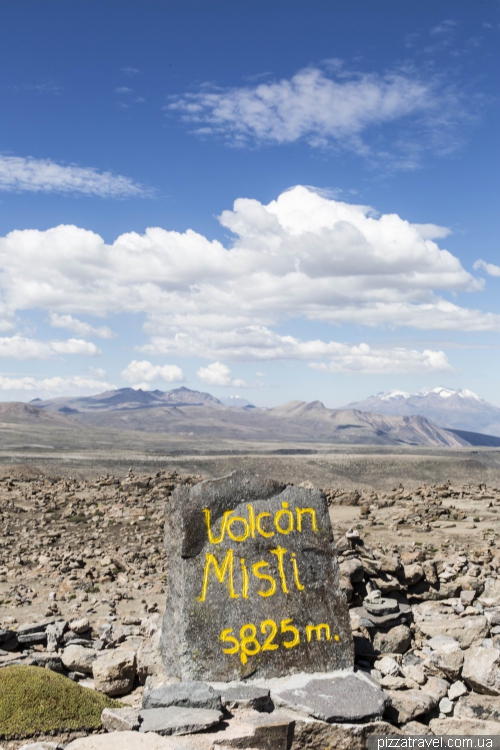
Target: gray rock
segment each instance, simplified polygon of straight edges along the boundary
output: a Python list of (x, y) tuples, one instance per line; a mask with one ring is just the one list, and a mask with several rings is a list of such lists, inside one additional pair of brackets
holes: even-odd
[(430, 695), (435, 700), (436, 704), (444, 697), (447, 695), (449, 688), (449, 683), (444, 679), (437, 677), (431, 676), (423, 686), (422, 690)]
[(46, 741), (42, 741), (23, 745), (18, 750), (63, 750), (64, 746), (54, 742)]
[(483, 592), (478, 598), (480, 603), (488, 607), (495, 607), (500, 605), (500, 580), (496, 578), (486, 578), (485, 585)]
[(393, 676), (397, 676), (400, 671), (400, 667), (396, 660), (389, 656), (385, 656), (376, 662), (375, 667), (385, 676), (389, 675)]
[(364, 571), (363, 566), (361, 562), (358, 558), (350, 558), (342, 562), (339, 566), (340, 573), (348, 578), (353, 583), (359, 582), (363, 581), (364, 575)]
[(453, 708), (454, 708), (453, 704), (449, 698), (445, 696), (446, 697), (443, 697), (439, 703), (439, 711), (444, 714), (450, 714), (453, 712)]
[(240, 680), (248, 676), (275, 677), (296, 672), (327, 671), (352, 668), (354, 655), (350, 623), (345, 598), (339, 586), (339, 571), (334, 549), (332, 528), (324, 495), (318, 491), (284, 485), (272, 480), (265, 481), (250, 473), (236, 473), (223, 479), (201, 482), (193, 487), (179, 486), (171, 498), (165, 525), (165, 544), (169, 565), (167, 584), (167, 603), (163, 626), (162, 650), (167, 676), (178, 679), (220, 681)]
[(291, 711), (277, 710), (270, 714), (258, 713), (254, 711), (241, 710), (230, 721), (229, 728), (210, 733), (210, 738), (214, 744), (210, 746), (218, 749), (227, 748), (252, 748), (252, 750), (289, 750), (292, 744), (296, 717)]
[(437, 651), (442, 651), (447, 652), (457, 650), (461, 648), (457, 640), (449, 636), (445, 635), (439, 635), (434, 637), (427, 641), (425, 645), (429, 646), (432, 650)]
[(154, 733), (144, 734), (140, 734), (135, 731), (121, 731), (116, 733), (97, 735), (92, 735), (87, 737), (76, 739), (66, 746), (66, 750), (190, 750), (189, 742), (183, 741), (182, 743), (172, 738), (162, 737)]
[(213, 688), (202, 682), (189, 681), (191, 682), (170, 683), (162, 686), (151, 691), (145, 691), (143, 697), (142, 705), (144, 709), (162, 708), (172, 706), (178, 706), (188, 708), (202, 708), (220, 711), (222, 707), (220, 692), (216, 692)]
[(387, 691), (392, 704), (388, 706), (385, 713), (388, 719), (398, 724), (404, 724), (416, 718), (429, 712), (437, 706), (438, 701), (429, 694), (421, 690), (410, 689), (403, 691)]
[(495, 696), (482, 695), (475, 693), (470, 693), (459, 698), (455, 710), (455, 717), (463, 719), (473, 719), (490, 720), (500, 722), (500, 700)]
[(7, 629), (0, 629), (0, 648), (5, 651), (13, 651), (17, 648), (18, 644), (18, 640), (15, 631)]
[(68, 670), (77, 672), (92, 673), (92, 663), (98, 658), (98, 654), (95, 650), (76, 645), (67, 646), (62, 653), (61, 658), (64, 665)]
[(60, 657), (52, 653), (45, 653), (35, 652), (30, 656), (35, 666), (43, 667), (52, 671), (59, 672), (63, 672), (64, 669), (62, 661)]
[(429, 673), (439, 677), (443, 677), (455, 681), (460, 675), (464, 660), (464, 652), (458, 649), (451, 651), (438, 651), (431, 653), (424, 663), (424, 666)]
[(432, 719), (429, 724), (432, 731), (435, 735), (455, 735), (459, 736), (488, 735), (500, 735), (500, 723), (492, 721), (488, 721), (469, 719), (461, 719), (453, 717), (454, 718), (436, 719)]
[(102, 724), (108, 732), (121, 731), (135, 731), (139, 729), (139, 710), (131, 707), (127, 707), (125, 708), (106, 708), (102, 711), (101, 718)]
[(460, 617), (452, 615), (445, 616), (447, 617), (417, 621), (416, 625), (419, 631), (424, 635), (431, 637), (443, 635), (453, 637), (463, 649), (469, 648), (473, 642), (485, 637), (489, 634), (489, 624), (487, 619), (483, 616), (479, 615), (468, 617)]
[(455, 700), (462, 696), (466, 695), (468, 693), (467, 689), (465, 685), (462, 681), (455, 681), (450, 687), (448, 691), (448, 698), (451, 700)]
[(402, 654), (407, 651), (411, 644), (411, 630), (405, 625), (399, 625), (387, 631), (382, 631), (378, 630), (373, 637), (373, 645), (375, 649), (381, 653), (397, 653)]
[(207, 709), (200, 709), (172, 706), (164, 708), (141, 709), (139, 715), (140, 725), (139, 732), (143, 733), (154, 732), (160, 735), (180, 735), (201, 732), (215, 726), (221, 721), (223, 714), (219, 711)]
[(69, 629), (75, 633), (80, 634), (85, 633), (91, 629), (89, 621), (87, 617), (85, 617), (80, 619), (71, 621), (69, 624)]
[(481, 646), (477, 646), (466, 651), (462, 673), (462, 677), (473, 690), (479, 693), (490, 695), (500, 695), (500, 650), (493, 648), (485, 648)]
[(250, 708), (257, 711), (264, 712), (272, 711), (273, 705), (270, 696), (270, 690), (264, 687), (259, 687), (242, 683), (233, 687), (229, 687), (222, 691), (221, 698), (222, 705), (227, 709), (244, 708)]
[(461, 602), (464, 606), (468, 606), (471, 605), (474, 600), (476, 596), (476, 591), (472, 590), (462, 590), (460, 594), (460, 598)]
[(44, 621), (32, 623), (27, 623), (21, 624), (17, 629), (17, 635), (25, 635), (33, 633), (45, 632), (47, 626), (53, 622), (53, 620), (44, 620)]
[(58, 620), (47, 626), (46, 630), (47, 644), (47, 651), (53, 652), (58, 649), (62, 641), (64, 633), (67, 627), (67, 622), (63, 620)]
[(368, 720), (381, 717), (388, 703), (387, 697), (375, 680), (359, 674), (349, 673), (345, 675), (326, 679), (313, 679), (302, 686), (292, 689), (272, 690), (272, 698), (275, 703), (309, 715), (326, 722), (355, 722)]
[[(290, 750), (335, 750), (361, 750), (367, 747), (367, 742), (370, 737), (404, 736), (402, 731), (384, 721), (378, 721), (361, 724), (329, 724), (309, 719), (306, 721), (296, 720), (293, 742)], [(377, 747), (377, 741), (373, 745)]]
[(132, 649), (120, 648), (113, 651), (107, 651), (92, 662), (92, 669), (95, 689), (109, 696), (115, 696), (124, 695), (132, 690), (136, 673), (136, 662), (135, 653)]
[(404, 731), (406, 735), (422, 735), (433, 736), (434, 733), (432, 731), (428, 726), (417, 721), (410, 721), (404, 725)]
[(47, 637), (45, 631), (38, 631), (36, 632), (29, 632), (17, 633), (17, 637), (19, 644), (26, 645), (30, 645), (38, 643), (44, 643)]

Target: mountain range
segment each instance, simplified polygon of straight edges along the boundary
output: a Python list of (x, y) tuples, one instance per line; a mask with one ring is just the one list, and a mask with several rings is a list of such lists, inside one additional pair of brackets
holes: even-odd
[(309, 402), (295, 401), (273, 408), (257, 408), (247, 402), (231, 401), (229, 406), (210, 394), (182, 387), (168, 391), (144, 391), (140, 389), (124, 388), (86, 397), (60, 398), (45, 400), (35, 399), (28, 405), (36, 410), (68, 418), (74, 423), (90, 426), (170, 434), (186, 434), (199, 437), (221, 437), (239, 440), (269, 440), (344, 443), (348, 444), (408, 445), (456, 447), (475, 445), (500, 445), (500, 438), (487, 438), (437, 426), (421, 415), (395, 415), (350, 408), (342, 409), (328, 409), (319, 401)]
[(396, 416), (408, 416), (418, 414), (428, 419), (438, 426), (461, 431), (476, 432), (500, 437), (500, 408), (489, 403), (470, 390), (455, 390), (440, 386), (413, 394), (395, 390), (379, 393), (364, 400), (348, 404), (345, 408), (359, 410), (365, 412), (376, 412)]

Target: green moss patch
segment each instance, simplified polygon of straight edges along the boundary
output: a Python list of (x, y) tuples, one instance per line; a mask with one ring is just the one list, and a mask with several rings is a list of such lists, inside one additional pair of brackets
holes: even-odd
[(28, 666), (13, 666), (0, 669), (0, 740), (12, 737), (23, 737), (56, 732), (100, 729), (101, 725), (101, 712), (106, 707), (119, 707), (123, 704), (93, 690), (80, 686), (68, 678), (44, 668)]

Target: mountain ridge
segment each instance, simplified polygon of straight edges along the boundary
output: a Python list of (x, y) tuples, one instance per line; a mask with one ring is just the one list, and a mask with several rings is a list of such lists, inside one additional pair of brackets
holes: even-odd
[(223, 437), (238, 440), (250, 439), (295, 440), (341, 444), (419, 445), (424, 446), (465, 447), (472, 444), (468, 439), (450, 430), (439, 427), (420, 415), (390, 415), (354, 409), (329, 409), (319, 400), (309, 402), (294, 401), (272, 408), (244, 408), (226, 405), (209, 393), (194, 391), (183, 387), (165, 392), (126, 388), (85, 397), (61, 398), (31, 402), (32, 409), (68, 417), (82, 425), (168, 434), (188, 434), (201, 437)]
[(438, 386), (431, 389), (426, 389), (414, 394), (396, 390), (385, 392), (380, 392), (360, 401), (351, 403), (342, 408), (353, 408), (367, 412), (376, 412), (396, 416), (409, 416), (419, 414), (441, 427), (466, 432), (478, 433), (500, 437), (500, 408), (489, 403), (472, 391), (465, 389), (454, 390), (443, 386)]

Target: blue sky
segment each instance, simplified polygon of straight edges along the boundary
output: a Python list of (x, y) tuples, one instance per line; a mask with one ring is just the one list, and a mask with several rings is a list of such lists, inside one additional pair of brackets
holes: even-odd
[(184, 385), (223, 396), (239, 394), (259, 405), (319, 399), (332, 408), (393, 387), (411, 392), (440, 384), (471, 389), (497, 405), (498, 333), (500, 329), (499, 148), (500, 2), (354, 0), (350, 3), (292, 0), (245, 4), (227, 0), (167, 2), (21, 0), (3, 6), (0, 39), (2, 117), (0, 131), (0, 400), (92, 393), (123, 386), (167, 389)]

